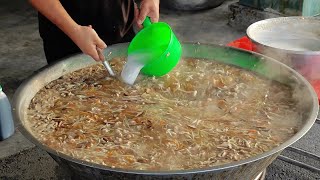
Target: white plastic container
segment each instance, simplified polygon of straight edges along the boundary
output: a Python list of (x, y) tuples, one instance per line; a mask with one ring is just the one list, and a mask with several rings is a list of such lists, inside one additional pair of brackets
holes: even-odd
[(2, 90), (1, 84), (0, 86), (0, 141), (1, 141), (10, 137), (14, 132), (14, 125), (12, 115), (11, 105), (6, 95)]

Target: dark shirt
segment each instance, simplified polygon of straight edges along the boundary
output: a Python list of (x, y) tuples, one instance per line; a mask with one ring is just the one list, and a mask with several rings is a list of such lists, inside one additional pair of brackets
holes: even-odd
[[(132, 0), (60, 0), (63, 6), (71, 17), (80, 25), (87, 26), (91, 24), (101, 39), (108, 45), (124, 42), (129, 42), (134, 36), (133, 28), (132, 27), (134, 16), (134, 6)], [(40, 35), (43, 40), (44, 50), (48, 63), (50, 63), (73, 54), (81, 52), (81, 50), (74, 44), (70, 38), (66, 35), (55, 25), (40, 13), (38, 14), (39, 22), (39, 31)]]

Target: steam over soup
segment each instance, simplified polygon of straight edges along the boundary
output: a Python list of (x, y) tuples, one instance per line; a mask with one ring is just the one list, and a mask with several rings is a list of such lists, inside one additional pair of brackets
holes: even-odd
[[(31, 102), (28, 112), (28, 126), (35, 137), (48, 146), (60, 152), (83, 160), (116, 168), (147, 170), (179, 170), (208, 167), (233, 162), (254, 156), (270, 150), (290, 138), (300, 128), (301, 118), (296, 103), (293, 98), (293, 89), (283, 84), (265, 79), (255, 74), (236, 67), (207, 60), (189, 59), (183, 59), (173, 71), (161, 78), (140, 76), (134, 86), (128, 86), (114, 78), (110, 78), (102, 65), (95, 65), (66, 75), (50, 83), (38, 92)], [(125, 59), (118, 58), (111, 61), (114, 70), (120, 73)]]

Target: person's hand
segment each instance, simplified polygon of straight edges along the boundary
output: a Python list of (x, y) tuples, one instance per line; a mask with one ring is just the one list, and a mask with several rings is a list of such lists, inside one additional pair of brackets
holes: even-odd
[(104, 58), (103, 54), (99, 53), (98, 51), (106, 48), (107, 46), (104, 42), (104, 41), (100, 39), (100, 38), (96, 32), (92, 27), (91, 25), (89, 26), (82, 26), (78, 25), (74, 30), (74, 31), (70, 36), (72, 37), (70, 37), (76, 45), (80, 48), (83, 53), (88, 55), (92, 57), (94, 60), (98, 61), (102, 61), (105, 59)]
[(159, 0), (141, 0), (140, 8), (139, 9), (137, 5), (135, 5), (135, 17), (137, 24), (138, 27), (141, 28), (142, 28), (142, 24), (146, 17), (147, 16), (149, 16), (152, 22), (158, 22), (159, 18)]

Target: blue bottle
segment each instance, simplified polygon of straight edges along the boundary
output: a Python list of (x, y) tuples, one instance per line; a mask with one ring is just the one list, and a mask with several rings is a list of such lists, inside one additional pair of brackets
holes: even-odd
[(0, 86), (0, 141), (1, 141), (10, 137), (14, 132), (14, 125), (12, 115), (11, 105), (6, 95), (2, 90), (1, 84)]

